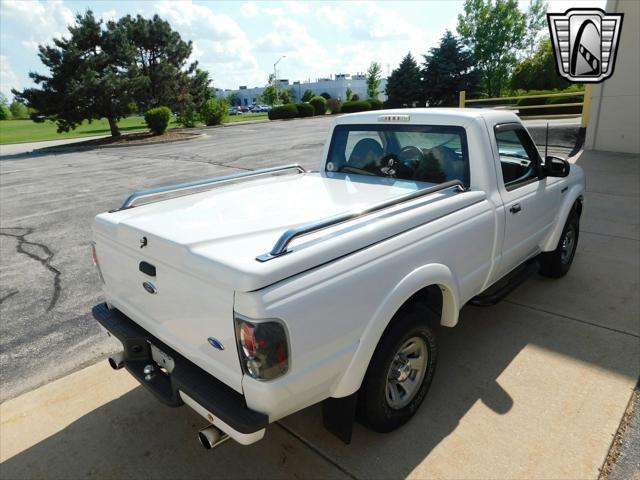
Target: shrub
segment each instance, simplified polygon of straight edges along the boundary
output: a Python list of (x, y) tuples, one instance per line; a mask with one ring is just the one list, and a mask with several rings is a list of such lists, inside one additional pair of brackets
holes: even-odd
[(8, 107), (1, 105), (0, 108), (0, 120), (7, 120), (11, 118), (11, 113)]
[(11, 104), (9, 108), (11, 115), (13, 119), (26, 119), (29, 117), (29, 113), (28, 108), (24, 104), (14, 100)]
[(330, 94), (326, 92), (322, 92), (319, 96), (320, 96), (326, 99), (327, 100), (331, 99), (332, 98)]
[(280, 106), (273, 107), (268, 113), (268, 117), (270, 120), (283, 119), (288, 119), (293, 118), (297, 116), (298, 112), (297, 108), (295, 104), (290, 103)]
[(162, 106), (147, 110), (144, 115), (145, 122), (150, 130), (154, 133), (159, 135), (165, 132), (168, 126), (171, 115), (171, 112), (169, 108)]
[(368, 101), (362, 100), (357, 101), (345, 102), (342, 106), (342, 113), (350, 113), (366, 111), (373, 109), (371, 105)]
[(356, 101), (360, 100), (360, 98), (358, 94), (356, 93), (355, 95), (354, 93), (349, 101)]
[(200, 110), (200, 115), (203, 122), (208, 126), (218, 125), (222, 123), (228, 113), (228, 103), (224, 100), (215, 98), (211, 98), (203, 104)]
[(337, 114), (341, 112), (342, 107), (342, 103), (339, 99), (333, 98), (328, 100), (327, 101), (327, 106), (331, 114)]
[(309, 102), (313, 107), (315, 110), (315, 114), (318, 115), (323, 115), (326, 113), (327, 105), (327, 99), (321, 96), (317, 96), (312, 98)]
[(298, 117), (310, 117), (314, 115), (315, 111), (314, 106), (308, 103), (297, 103), (295, 105), (297, 109), (298, 113)]
[(366, 101), (369, 103), (370, 103), (372, 111), (373, 110), (381, 110), (383, 107), (383, 102), (378, 99), (374, 98), (371, 98)]
[(196, 122), (198, 119), (198, 112), (195, 106), (191, 101), (189, 104), (185, 106), (178, 112), (177, 117), (177, 122), (181, 125), (186, 128), (192, 128), (196, 126)]
[(312, 98), (315, 96), (313, 91), (309, 89), (306, 89), (301, 99), (302, 102), (307, 102)]

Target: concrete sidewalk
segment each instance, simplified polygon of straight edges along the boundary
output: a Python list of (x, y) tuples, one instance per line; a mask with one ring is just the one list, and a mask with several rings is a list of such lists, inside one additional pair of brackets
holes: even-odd
[(319, 407), (312, 407), (269, 427), (265, 440), (247, 448), (230, 442), (209, 453), (197, 445), (196, 432), (205, 422), (187, 408), (169, 409), (133, 381), (125, 371), (112, 372), (105, 361), (0, 404), (0, 478), (154, 477), (163, 478), (403, 478), (597, 478), (640, 372), (640, 159), (636, 156), (587, 151), (573, 160), (587, 171), (588, 186), (577, 254), (570, 274), (558, 281), (535, 276), (500, 304), (489, 308), (464, 307), (459, 327), (441, 330), (438, 373), (423, 406), (411, 422), (392, 434), (378, 435), (356, 425), (352, 444), (348, 447), (323, 430)]

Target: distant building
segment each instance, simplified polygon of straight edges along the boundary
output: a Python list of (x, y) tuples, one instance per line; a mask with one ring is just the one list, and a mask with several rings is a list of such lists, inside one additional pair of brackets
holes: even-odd
[[(326, 92), (333, 98), (338, 98), (344, 102), (346, 98), (346, 91), (350, 88), (353, 94), (357, 94), (360, 99), (367, 99), (366, 79), (365, 75), (360, 73), (352, 75), (339, 73), (329, 78), (318, 78), (315, 82), (307, 81), (294, 81), (291, 85), (288, 79), (279, 79), (278, 89), (286, 90), (292, 89), (294, 102), (299, 102), (306, 90), (312, 90), (316, 96)], [(259, 87), (247, 88), (247, 86), (239, 86), (238, 90), (229, 89), (221, 90), (217, 90), (218, 95), (224, 98), (234, 97), (232, 103), (236, 105), (248, 106), (261, 103), (259, 97), (266, 87)], [(387, 98), (384, 92), (386, 85), (386, 79), (381, 79), (379, 99), (384, 101)]]

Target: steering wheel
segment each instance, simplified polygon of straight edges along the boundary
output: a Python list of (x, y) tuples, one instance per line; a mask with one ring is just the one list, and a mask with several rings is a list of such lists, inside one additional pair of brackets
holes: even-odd
[(402, 148), (399, 152), (398, 156), (398, 160), (402, 162), (406, 166), (411, 168), (415, 168), (419, 162), (424, 159), (424, 155), (422, 151), (417, 147), (409, 145)]

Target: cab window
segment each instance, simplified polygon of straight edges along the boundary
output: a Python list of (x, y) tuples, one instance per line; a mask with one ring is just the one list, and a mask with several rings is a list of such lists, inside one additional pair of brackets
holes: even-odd
[(378, 176), (432, 183), (436, 184), (457, 179), (461, 181), (465, 186), (469, 186), (469, 172), (468, 153), (464, 128), (448, 126), (380, 124), (381, 125), (339, 125), (335, 127), (330, 146), (326, 167), (328, 172)]
[(521, 126), (500, 125), (495, 128), (495, 135), (501, 166), (503, 181), (508, 191), (538, 180), (539, 156), (536, 148), (526, 131)]

